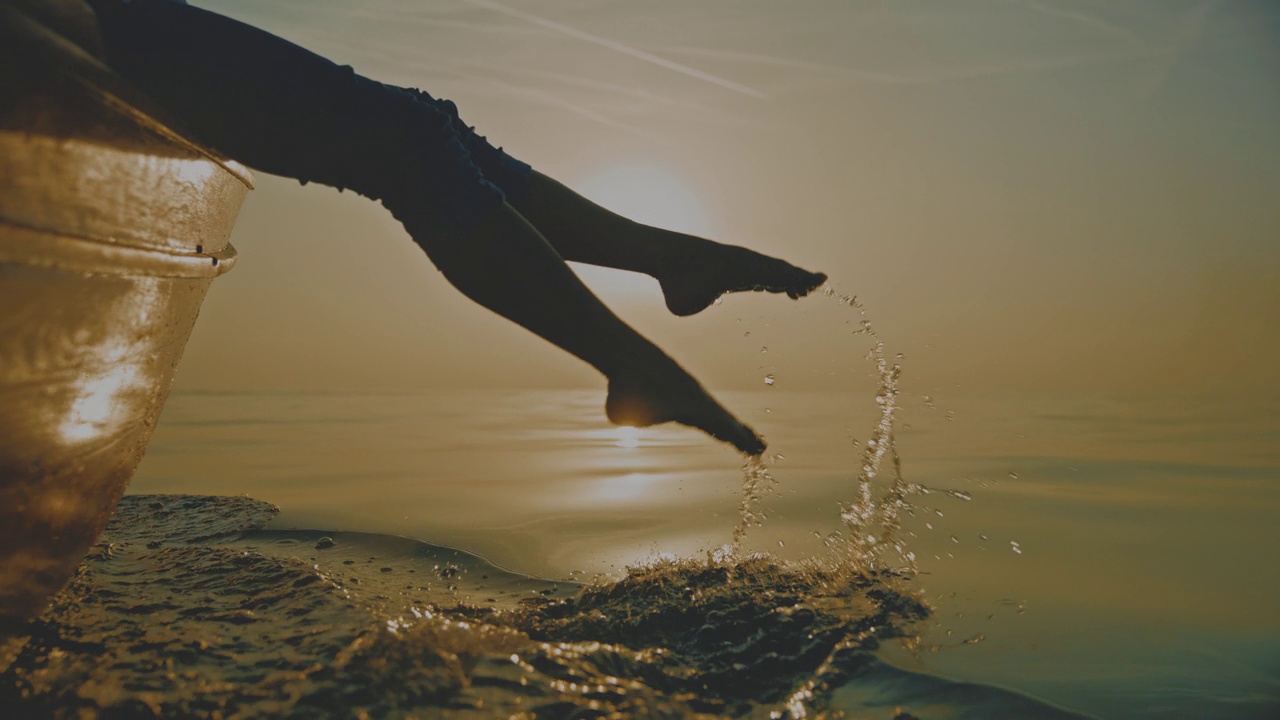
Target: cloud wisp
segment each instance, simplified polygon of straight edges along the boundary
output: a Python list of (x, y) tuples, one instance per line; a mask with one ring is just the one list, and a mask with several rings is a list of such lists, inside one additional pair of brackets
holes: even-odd
[(523, 20), (532, 24), (576, 39), (603, 47), (628, 56), (711, 84), (725, 89), (762, 100), (768, 100), (769, 96), (755, 89), (661, 57), (607, 38), (583, 31), (561, 23), (489, 0), (462, 0), (470, 4)]

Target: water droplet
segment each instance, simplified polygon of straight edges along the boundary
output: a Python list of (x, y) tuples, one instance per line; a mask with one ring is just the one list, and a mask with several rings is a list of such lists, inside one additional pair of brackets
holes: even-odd
[(722, 305), (723, 301), (723, 297), (719, 297), (714, 301), (714, 305), (718, 306)]
[(759, 351), (763, 354), (768, 352), (768, 350), (767, 346), (762, 346), (761, 350)]
[(751, 333), (749, 332), (751, 331), (747, 331), (745, 332), (744, 333), (744, 337), (749, 337)]
[(775, 381), (775, 376), (772, 374), (767, 374), (764, 379), (764, 383), (770, 386), (774, 385)]
[(1007, 474), (1009, 478), (1015, 480), (1019, 479), (1019, 474), (1015, 472), (1011, 472)]
[(777, 543), (779, 547), (780, 548), (784, 548), (785, 546), (784, 542), (781, 540), (780, 539)]

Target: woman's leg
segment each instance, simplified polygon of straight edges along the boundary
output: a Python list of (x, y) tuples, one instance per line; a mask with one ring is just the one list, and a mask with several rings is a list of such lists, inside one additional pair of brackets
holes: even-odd
[(438, 233), (417, 231), (414, 213), (396, 214), (452, 284), (474, 301), (519, 324), (596, 367), (609, 381), (606, 415), (616, 424), (643, 426), (672, 421), (698, 428), (748, 454), (760, 454), (766, 445), (752, 430), (733, 417), (670, 357), (619, 319), (587, 289), (530, 223), (505, 203), (463, 237), (454, 238)]
[(513, 205), (541, 231), (566, 260), (645, 273), (659, 281), (667, 307), (674, 315), (687, 316), (702, 311), (724, 293), (755, 290), (786, 294), (799, 299), (824, 283), (827, 275), (804, 270), (786, 262), (741, 247), (722, 244), (699, 237), (637, 223), (598, 206), (553, 179), (534, 172), (529, 187)]
[(378, 84), (272, 35), (221, 16), (163, 0), (138, 0), (123, 6), (112, 0), (96, 0), (109, 60), (114, 67), (186, 123), (199, 138), (240, 161), (269, 172), (351, 189), (382, 201), (449, 280), (467, 296), (595, 366), (609, 379), (608, 415), (613, 422), (641, 425), (672, 421), (694, 426), (751, 454), (765, 448), (755, 433), (732, 417), (678, 364), (616, 317), (577, 278), (539, 232), (504, 201), (503, 193), (480, 173), (446, 115), (408, 94)]
[(482, 173), (505, 192), (508, 202), (531, 222), (565, 260), (643, 273), (659, 280), (669, 310), (679, 316), (693, 315), (709, 306), (723, 293), (753, 290), (784, 293), (793, 298), (802, 297), (826, 281), (826, 275), (807, 271), (780, 260), (749, 250), (638, 223), (599, 206), (492, 145), (461, 119), (454, 102), (435, 98), (422, 90), (403, 89), (449, 116), (453, 127)]
[(444, 225), (470, 225), (502, 203), (504, 194), (481, 174), (455, 131), (449, 116), (403, 92), (397, 92), (267, 32), (211, 12), (165, 0), (88, 0), (97, 12), (109, 64), (178, 118), (197, 139), (253, 167), (271, 173), (353, 190), (383, 201), (407, 182), (430, 192), (422, 198)]

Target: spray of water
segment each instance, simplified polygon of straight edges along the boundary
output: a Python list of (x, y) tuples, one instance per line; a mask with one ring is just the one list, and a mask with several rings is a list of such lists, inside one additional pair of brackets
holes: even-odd
[(761, 501), (764, 495), (772, 491), (776, 483), (762, 455), (748, 457), (743, 465), (743, 486), (739, 509), (739, 520), (733, 531), (732, 544), (735, 553), (741, 550), (743, 540), (751, 528), (761, 526), (766, 518), (761, 508)]
[[(873, 343), (865, 358), (873, 363), (878, 379), (875, 400), (879, 414), (868, 440), (859, 445), (858, 469), (855, 474), (853, 500), (840, 504), (840, 516), (845, 529), (824, 541), (838, 568), (856, 573), (903, 566), (910, 571), (916, 570), (915, 555), (907, 549), (901, 535), (902, 516), (913, 512), (909, 497), (917, 488), (904, 480), (895, 437), (899, 401), (901, 366), (890, 360), (884, 343), (870, 322), (865, 308), (856, 296), (840, 294), (829, 288), (823, 293), (857, 313), (853, 334), (867, 336)], [(761, 498), (776, 483), (763, 457), (751, 457), (744, 463), (742, 496), (738, 523), (733, 532), (733, 550), (739, 550), (747, 533), (765, 519), (760, 507)], [(877, 479), (886, 474), (889, 480), (888, 490), (877, 493)], [(771, 385), (774, 377), (769, 374), (765, 382)]]
[[(874, 364), (879, 379), (875, 399), (880, 414), (870, 437), (860, 449), (860, 466), (855, 478), (856, 490), (853, 502), (841, 504), (841, 518), (844, 523), (850, 569), (865, 571), (887, 566), (894, 562), (904, 562), (911, 571), (915, 569), (915, 555), (907, 550), (900, 536), (902, 514), (911, 510), (907, 497), (911, 489), (902, 476), (901, 460), (896, 447), (895, 430), (897, 417), (901, 366), (888, 358), (885, 344), (873, 327), (862, 304), (856, 296), (840, 294), (828, 287), (823, 293), (857, 312), (857, 321), (853, 334), (869, 336), (872, 346), (866, 357)], [(881, 474), (886, 458), (889, 459), (890, 485), (886, 494), (876, 495), (875, 481)], [(896, 554), (896, 558), (888, 557), (891, 551)]]

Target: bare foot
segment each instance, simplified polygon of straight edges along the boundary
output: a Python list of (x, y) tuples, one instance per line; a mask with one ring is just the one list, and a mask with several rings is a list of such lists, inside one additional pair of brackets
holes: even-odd
[(765, 450), (765, 442), (751, 428), (737, 420), (703, 389), (701, 385), (669, 358), (663, 362), (648, 366), (626, 378), (611, 377), (606, 407), (607, 418), (615, 424), (641, 427), (670, 422), (675, 422), (699, 429), (715, 438), (734, 445), (739, 451), (756, 456)]
[(698, 239), (699, 243), (683, 245), (681, 257), (675, 258), (657, 275), (668, 309), (677, 316), (693, 315), (713, 304), (723, 293), (744, 291), (762, 291), (785, 294), (794, 299), (804, 296), (824, 283), (828, 277), (824, 274), (807, 271), (780, 260), (744, 248)]

